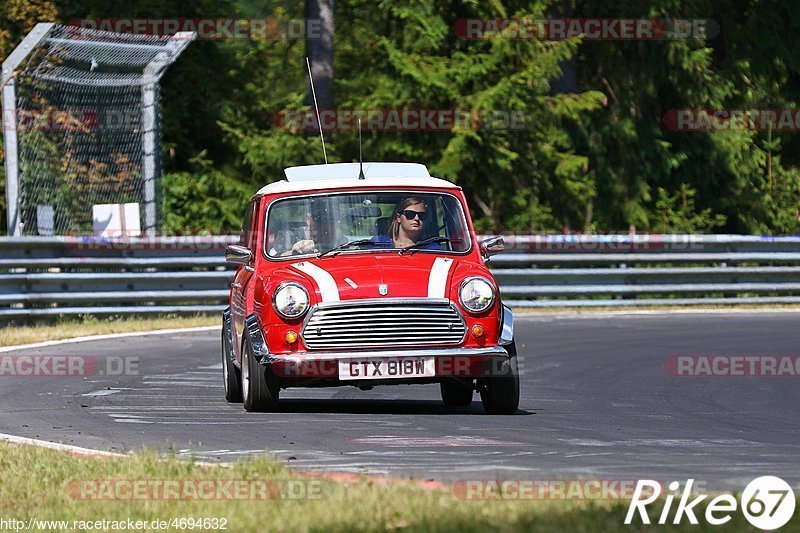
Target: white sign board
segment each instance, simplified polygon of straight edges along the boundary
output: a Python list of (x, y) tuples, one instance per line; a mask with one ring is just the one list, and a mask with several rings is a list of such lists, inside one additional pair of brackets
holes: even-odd
[(111, 238), (118, 237), (137, 237), (141, 235), (140, 212), (139, 203), (127, 203), (125, 204), (102, 204), (94, 205), (92, 209), (93, 213), (93, 228), (95, 236)]
[(37, 233), (41, 236), (54, 236), (54, 227), (55, 223), (54, 216), (54, 209), (53, 205), (39, 204), (37, 206)]

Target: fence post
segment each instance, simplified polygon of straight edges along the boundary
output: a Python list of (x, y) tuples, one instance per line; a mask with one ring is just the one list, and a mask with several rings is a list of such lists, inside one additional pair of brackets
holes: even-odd
[(17, 68), (34, 49), (47, 35), (55, 24), (52, 23), (38, 23), (33, 29), (3, 62), (2, 67), (2, 105), (4, 137), (6, 184), (7, 230), (10, 236), (20, 237), (22, 231), (19, 208), (19, 181), (17, 120), (16, 95), (14, 76)]
[(162, 146), (157, 141), (160, 134), (158, 130), (160, 126), (157, 116), (159, 103), (159, 88), (158, 83), (165, 70), (196, 36), (194, 32), (178, 32), (172, 38), (171, 42), (165, 47), (165, 51), (158, 54), (146, 65), (143, 72), (144, 80), (142, 87), (142, 137), (143, 163), (142, 167), (144, 187), (144, 234), (150, 236), (155, 236), (158, 225), (158, 212), (157, 205), (158, 197), (157, 184), (161, 170), (157, 164), (161, 154), (156, 151)]
[(7, 226), (8, 235), (16, 237), (21, 236), (21, 228), (19, 222), (18, 149), (15, 90), (15, 83), (12, 78), (2, 89), (2, 101), (5, 157)]

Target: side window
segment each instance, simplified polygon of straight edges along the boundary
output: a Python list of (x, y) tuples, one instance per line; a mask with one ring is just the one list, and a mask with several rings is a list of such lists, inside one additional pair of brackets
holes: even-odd
[(254, 234), (253, 233), (253, 221), (257, 204), (255, 201), (251, 201), (246, 208), (242, 226), (242, 231), (240, 237), (240, 245), (253, 249), (252, 244)]

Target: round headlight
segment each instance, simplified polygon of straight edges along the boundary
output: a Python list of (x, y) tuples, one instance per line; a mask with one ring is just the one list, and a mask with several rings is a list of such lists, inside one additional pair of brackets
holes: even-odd
[(494, 303), (495, 297), (495, 291), (491, 283), (487, 280), (483, 278), (469, 278), (462, 283), (459, 292), (459, 299), (463, 307), (470, 312), (475, 313), (480, 313), (487, 310)]
[(308, 293), (304, 287), (297, 283), (284, 283), (278, 287), (273, 296), (273, 305), (277, 313), (286, 318), (291, 319), (295, 319), (300, 317), (307, 312), (309, 305), (309, 297)]

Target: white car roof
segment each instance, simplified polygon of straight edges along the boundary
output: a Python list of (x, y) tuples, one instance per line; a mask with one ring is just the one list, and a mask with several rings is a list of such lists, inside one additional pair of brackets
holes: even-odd
[(359, 163), (343, 163), (289, 167), (284, 170), (287, 179), (267, 185), (259, 190), (257, 194), (270, 194), (311, 190), (332, 189), (365, 186), (418, 187), (429, 187), (458, 189), (458, 186), (445, 180), (431, 177), (426, 167), (421, 164), (409, 163), (363, 162), (365, 179), (359, 179)]

